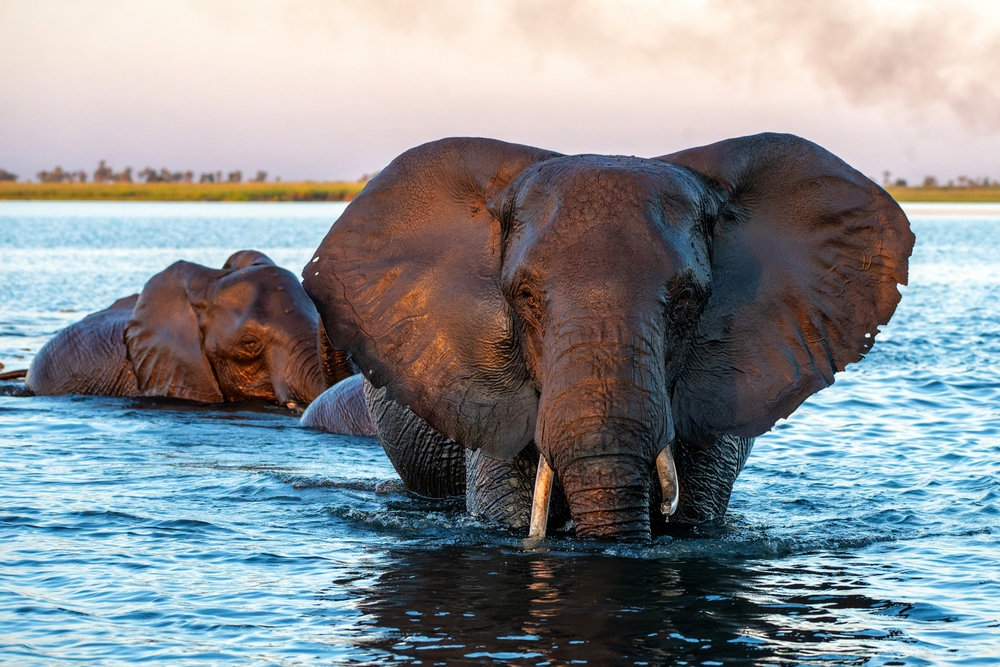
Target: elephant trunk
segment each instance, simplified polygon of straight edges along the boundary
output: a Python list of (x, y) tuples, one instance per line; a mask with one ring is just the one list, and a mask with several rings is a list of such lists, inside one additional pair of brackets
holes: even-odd
[(326, 386), (330, 387), (358, 372), (353, 365), (345, 352), (334, 347), (330, 341), (323, 323), (322, 318), (318, 318), (318, 327), (317, 343), (319, 352), (320, 366)]
[[(566, 494), (577, 535), (585, 537), (628, 539), (644, 539), (650, 536), (649, 497), (649, 463), (643, 457), (626, 454), (604, 454), (575, 460), (560, 470), (560, 479)], [(595, 434), (595, 440), (604, 440), (610, 437), (605, 434)]]
[(286, 404), (307, 405), (329, 387), (325, 377), (316, 337), (301, 337), (289, 351), (276, 354), (272, 362), (275, 392), (280, 402)]
[[(673, 437), (673, 426), (664, 384), (665, 358), (655, 337), (633, 335), (631, 331), (643, 331), (642, 327), (601, 327), (595, 340), (580, 342), (577, 335), (570, 335), (571, 344), (558, 351), (544, 376), (536, 438), (541, 455), (551, 463), (564, 491), (578, 536), (624, 539), (650, 537), (650, 493), (656, 498), (671, 485), (658, 482), (655, 461)], [(676, 471), (673, 482), (676, 489)]]

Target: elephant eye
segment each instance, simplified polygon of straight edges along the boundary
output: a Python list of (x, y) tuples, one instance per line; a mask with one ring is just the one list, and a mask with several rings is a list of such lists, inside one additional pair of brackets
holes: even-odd
[(257, 355), (263, 350), (263, 344), (261, 340), (255, 336), (249, 334), (245, 334), (240, 338), (239, 345), (244, 352), (251, 355)]
[(527, 288), (523, 288), (516, 293), (515, 300), (522, 314), (527, 320), (537, 325), (541, 319), (541, 300), (534, 291)]
[(523, 289), (518, 294), (518, 300), (532, 309), (536, 309), (539, 305), (539, 301), (533, 292), (527, 289)]
[(679, 316), (684, 316), (696, 300), (696, 296), (694, 290), (688, 286), (678, 291), (673, 300), (673, 308), (675, 313)]

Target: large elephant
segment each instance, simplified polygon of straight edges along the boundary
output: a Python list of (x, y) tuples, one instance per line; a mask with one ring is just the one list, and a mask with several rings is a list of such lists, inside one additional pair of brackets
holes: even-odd
[(533, 536), (544, 534), (552, 485), (578, 536), (646, 538), (657, 509), (672, 522), (697, 522), (721, 517), (754, 438), (794, 411), (809, 395), (834, 383), (834, 374), (862, 358), (896, 308), (914, 240), (904, 213), (885, 191), (825, 149), (793, 135), (763, 134), (729, 140), (652, 159), (594, 155), (569, 155), (486, 139), (444, 139), (415, 148), (398, 157), (350, 204), (304, 270), (304, 287), (316, 304), (334, 346), (346, 350), (364, 375), (380, 439), (406, 485), (426, 493), (459, 493), (464, 487), (470, 509), (518, 527), (530, 522)]
[(31, 363), (25, 385), (38, 395), (87, 394), (96, 395), (170, 397), (210, 403), (259, 399), (289, 404), (307, 404), (332, 384), (354, 373), (344, 353), (323, 344), (317, 311), (293, 273), (276, 266), (268, 257), (256, 251), (241, 251), (231, 256), (221, 271), (181, 260), (149, 279), (140, 294), (126, 297), (57, 333), (40, 351)]

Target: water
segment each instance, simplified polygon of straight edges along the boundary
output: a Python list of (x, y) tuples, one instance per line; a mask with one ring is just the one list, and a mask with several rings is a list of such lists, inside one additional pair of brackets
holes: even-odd
[[(527, 551), (518, 536), (465, 518), (458, 503), (421, 500), (402, 491), (375, 440), (310, 432), (284, 409), (259, 406), (195, 407), (176, 402), (74, 397), (44, 398), (0, 397), (0, 664), (13, 665), (156, 663), (213, 665), (392, 664), (985, 665), (1000, 664), (1000, 206), (908, 206), (918, 240), (901, 306), (869, 356), (759, 441), (736, 487), (726, 523), (636, 547), (560, 539)], [(0, 202), (0, 363), (19, 369), (57, 329), (138, 290), (148, 277), (180, 257), (218, 267), (235, 250), (254, 246), (297, 273), (344, 206), (336, 204), (169, 204)]]

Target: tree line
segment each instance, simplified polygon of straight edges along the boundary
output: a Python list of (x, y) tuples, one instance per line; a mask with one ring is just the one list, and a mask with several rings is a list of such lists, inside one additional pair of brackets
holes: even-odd
[[(92, 174), (92, 181), (96, 183), (131, 183), (135, 182), (156, 183), (164, 182), (175, 183), (194, 183), (194, 172), (190, 170), (182, 171), (173, 171), (165, 167), (158, 170), (148, 167), (134, 174), (131, 166), (117, 172), (106, 164), (106, 160), (101, 160)], [(88, 173), (83, 170), (74, 171), (63, 170), (61, 166), (57, 166), (53, 169), (40, 171), (36, 175), (41, 183), (88, 183)], [(226, 172), (218, 171), (200, 173), (197, 183), (240, 183), (244, 181), (242, 169)], [(248, 178), (247, 182), (262, 183), (267, 181), (267, 172), (259, 169), (252, 178)], [(17, 181), (19, 176), (0, 168), (0, 181)]]
[[(107, 165), (105, 160), (101, 160), (91, 176), (94, 183), (131, 183), (135, 182), (156, 183), (195, 183), (195, 175), (193, 171), (173, 171), (164, 167), (158, 171), (148, 167), (134, 174), (132, 167), (117, 171)], [(992, 180), (988, 177), (972, 178), (963, 175), (942, 183), (935, 176), (929, 175), (924, 177), (920, 187), (928, 188), (949, 187), (969, 188), (984, 187), (1000, 187), (1000, 181)], [(35, 174), (41, 183), (88, 183), (88, 174), (85, 170), (67, 171), (57, 166), (50, 171), (44, 170)], [(243, 183), (243, 171), (238, 169), (230, 172), (217, 171), (200, 173), (197, 183)], [(883, 174), (883, 185), (889, 187), (909, 187), (906, 179), (893, 177), (887, 169)], [(267, 172), (259, 169), (252, 178), (247, 178), (247, 182), (256, 183), (264, 183), (267, 179)], [(19, 176), (0, 167), (0, 181), (17, 181)], [(366, 182), (378, 174), (377, 172), (362, 175), (359, 181)], [(274, 180), (280, 182), (280, 176)]]
[[(972, 178), (962, 175), (953, 180), (951, 179), (944, 183), (939, 182), (937, 178), (932, 175), (927, 175), (923, 180), (919, 187), (930, 188), (946, 187), (951, 188), (955, 187), (964, 188), (989, 187), (996, 187), (1000, 186), (1000, 182), (992, 180), (988, 177), (976, 178)], [(883, 186), (888, 187), (910, 187), (906, 179), (900, 178), (893, 178), (891, 172), (887, 170), (883, 172)]]

